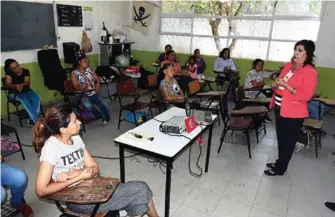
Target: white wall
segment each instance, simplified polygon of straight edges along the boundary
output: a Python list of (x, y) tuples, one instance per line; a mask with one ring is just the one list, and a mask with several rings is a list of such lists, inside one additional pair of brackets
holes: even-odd
[[(129, 8), (129, 1), (56, 1), (56, 4), (60, 4), (75, 5), (91, 7), (93, 8), (93, 30), (87, 32), (88, 36), (91, 40), (93, 46), (93, 50), (90, 54), (99, 54), (99, 48), (98, 43), (100, 39), (100, 31), (102, 28), (102, 21), (104, 21), (106, 26), (110, 32), (116, 28), (117, 23), (121, 23), (121, 30), (128, 34), (130, 29), (122, 26), (129, 23), (129, 18), (128, 14), (130, 13)], [(63, 49), (62, 42), (75, 42), (81, 45), (82, 32), (85, 28), (83, 27), (56, 27), (56, 31), (57, 31), (60, 38), (57, 42), (57, 47), (60, 58), (63, 58)], [(25, 50), (9, 52), (1, 52), (1, 65), (3, 65), (4, 60), (8, 58), (12, 58), (16, 59), (20, 63), (26, 63), (37, 62), (37, 53), (38, 49), (34, 50)], [(45, 3), (52, 4), (52, 1), (42, 1)], [(56, 10), (55, 13), (55, 22), (57, 26), (56, 15)], [(35, 2), (43, 2), (41, 1), (32, 1)]]
[(335, 57), (334, 53), (335, 49), (335, 14), (335, 1), (328, 1), (324, 3), (323, 15), (322, 20), (320, 27), (317, 41), (316, 62), (318, 66), (330, 67), (335, 68)]

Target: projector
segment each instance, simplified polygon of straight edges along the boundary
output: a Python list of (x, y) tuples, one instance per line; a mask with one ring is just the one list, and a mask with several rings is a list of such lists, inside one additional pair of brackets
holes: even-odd
[(174, 116), (161, 124), (159, 128), (161, 133), (168, 133), (181, 134), (186, 131), (185, 124), (184, 119), (185, 121), (185, 117), (183, 116)]

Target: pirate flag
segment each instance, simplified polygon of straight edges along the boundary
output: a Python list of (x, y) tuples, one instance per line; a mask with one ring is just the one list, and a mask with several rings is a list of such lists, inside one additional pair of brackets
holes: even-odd
[(131, 25), (134, 30), (141, 32), (145, 36), (149, 35), (150, 29), (151, 29), (151, 25), (153, 18), (155, 12), (154, 11), (156, 6), (153, 4), (149, 2), (143, 1), (133, 1), (132, 14), (132, 25)]

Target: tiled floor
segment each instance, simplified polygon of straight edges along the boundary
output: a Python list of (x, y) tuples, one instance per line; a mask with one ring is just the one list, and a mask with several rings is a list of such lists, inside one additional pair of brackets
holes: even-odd
[[(335, 131), (334, 123), (335, 117), (326, 117), (324, 129), (328, 132), (328, 136), (322, 138), (322, 148), (318, 159), (315, 158), (314, 147), (301, 151), (293, 156), (287, 173), (281, 177), (267, 177), (263, 175), (266, 163), (274, 161), (277, 155), (275, 133), (273, 124), (267, 124), (268, 132), (257, 145), (253, 140), (252, 149), (252, 159), (248, 159), (247, 146), (240, 144), (224, 144), (220, 154), (217, 153), (222, 126), (216, 126), (213, 133), (212, 148), (209, 171), (200, 178), (195, 178), (190, 175), (188, 169), (188, 151), (178, 158), (174, 165), (172, 176), (171, 207), (170, 212), (172, 217), (195, 217), (199, 216), (220, 217), (328, 217), (335, 216), (335, 214), (323, 206), (324, 202), (328, 200), (335, 201), (335, 166), (332, 162), (335, 158), (330, 154), (334, 149), (335, 140), (331, 136)], [(99, 121), (94, 122), (87, 125), (87, 132), (83, 134), (83, 139), (92, 155), (98, 155), (112, 157), (118, 157), (118, 148), (113, 143), (113, 139), (121, 133), (133, 127), (131, 124), (123, 122), (120, 130), (117, 130), (117, 115), (118, 108), (115, 100), (110, 106), (113, 116), (111, 123), (107, 127), (102, 127)], [(158, 167), (154, 167), (145, 157), (138, 156), (126, 159), (126, 180), (145, 180), (154, 192), (154, 198), (160, 217), (164, 217), (164, 195), (165, 177)], [(24, 162), (18, 153), (5, 159), (8, 163), (22, 168), (28, 173), (29, 183), (26, 193), (26, 201), (33, 206), (35, 217), (54, 217), (59, 216), (59, 212), (54, 204), (39, 200), (34, 193), (34, 187), (39, 158), (32, 148), (24, 147), (27, 158)], [(119, 177), (119, 161), (97, 159), (103, 176)], [(18, 129), (22, 140), (25, 144), (31, 144), (31, 129), (26, 126)], [(199, 148), (195, 146), (192, 150), (192, 168), (195, 169), (195, 159), (199, 152)], [(205, 154), (201, 158), (201, 166), (204, 167)], [(11, 123), (17, 127), (17, 122), (14, 118)]]

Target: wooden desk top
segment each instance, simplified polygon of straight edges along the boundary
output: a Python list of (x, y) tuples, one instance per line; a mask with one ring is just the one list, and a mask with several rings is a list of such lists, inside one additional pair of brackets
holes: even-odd
[(244, 108), (239, 110), (233, 110), (231, 113), (231, 115), (255, 115), (262, 114), (269, 111), (268, 110), (266, 107), (262, 106), (248, 106)]
[(323, 124), (323, 121), (321, 120), (319, 120), (307, 118), (308, 119), (304, 119), (303, 126), (306, 127), (310, 127), (316, 129), (321, 129)]
[(218, 96), (225, 95), (226, 93), (226, 91), (210, 91), (206, 92), (198, 93), (195, 95), (200, 96)]
[(321, 98), (313, 98), (312, 100), (321, 102), (325, 104), (326, 105), (331, 106), (335, 106), (335, 98), (323, 98), (319, 97)]
[(266, 104), (271, 102), (272, 98), (253, 98), (251, 99), (244, 99), (241, 101), (246, 102), (258, 103), (262, 103)]
[(106, 202), (110, 198), (120, 182), (119, 179), (113, 178), (96, 177), (91, 179), (83, 181), (83, 182), (76, 185), (72, 187), (69, 187), (53, 194), (45, 197), (45, 199), (57, 201), (62, 202), (66, 202), (80, 204), (87, 204), (102, 203)]

